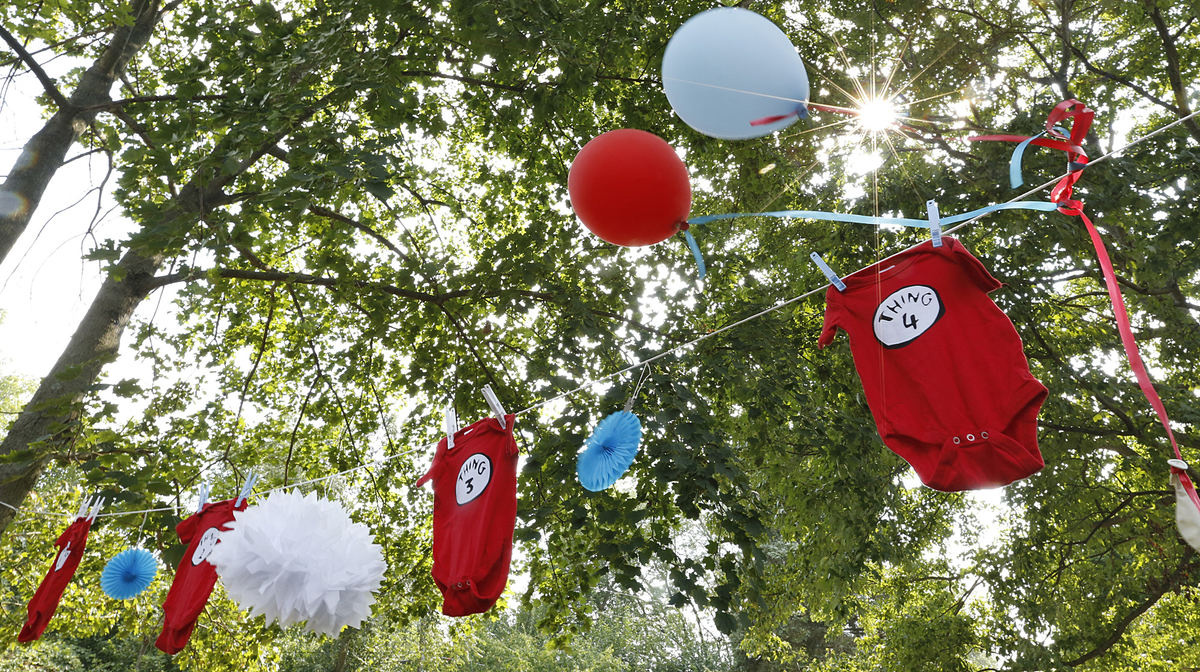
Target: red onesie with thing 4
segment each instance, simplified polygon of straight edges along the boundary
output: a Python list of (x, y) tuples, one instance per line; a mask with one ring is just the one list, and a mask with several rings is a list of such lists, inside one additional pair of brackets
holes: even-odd
[(432, 575), (443, 596), (443, 613), (452, 617), (485, 612), (493, 606), (505, 588), (509, 571), (517, 505), (516, 496), (516, 472), (518, 452), (513, 436), (514, 415), (506, 415), (504, 428), (494, 416), (481, 420), (454, 434), (455, 447), (448, 450), (446, 437), (441, 440), (429, 471), (416, 482), (418, 487), (432, 479), (434, 491)]
[(925, 486), (944, 491), (956, 491), (1005, 485), (1034, 473), (1044, 465), (1037, 443), (1037, 415), (1048, 391), (1030, 372), (1020, 339), (1010, 320), (986, 294), (1002, 286), (956, 239), (944, 236), (941, 248), (929, 241), (845, 279), (845, 292), (828, 289), (824, 328), (818, 343), (823, 348), (831, 343), (839, 327), (847, 332), (856, 367), (879, 432), (886, 445), (913, 467)]
[(28, 619), (18, 636), (18, 641), (29, 642), (40, 638), (56, 610), (65, 589), (73, 577), (82, 559), (90, 529), (91, 521), (86, 517), (79, 517), (60, 536), (55, 542), (60, 550), (43, 581), (28, 604)]
[(163, 605), (164, 615), (163, 629), (156, 641), (156, 647), (165, 653), (174, 654), (185, 648), (218, 578), (215, 568), (207, 559), (218, 542), (220, 533), (228, 529), (224, 525), (233, 520), (234, 512), (244, 510), (248, 503), (244, 500), (236, 507), (235, 500), (231, 500), (205, 504), (200, 511), (180, 522), (175, 528), (180, 541), (188, 545), (177, 569), (173, 581)]

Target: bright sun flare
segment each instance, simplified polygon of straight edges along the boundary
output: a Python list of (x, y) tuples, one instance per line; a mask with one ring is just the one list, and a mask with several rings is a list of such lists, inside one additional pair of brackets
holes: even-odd
[(880, 98), (866, 101), (858, 107), (857, 116), (859, 125), (864, 129), (870, 132), (881, 132), (892, 126), (897, 120), (897, 111), (890, 100)]

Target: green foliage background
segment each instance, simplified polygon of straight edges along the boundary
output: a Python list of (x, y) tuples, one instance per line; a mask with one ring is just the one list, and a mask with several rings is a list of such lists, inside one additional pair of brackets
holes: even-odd
[[(993, 295), (1021, 333), (1033, 373), (1052, 390), (1041, 417), (1045, 470), (1004, 490), (1007, 515), (999, 539), (977, 538), (973, 498), (914, 487), (907, 465), (879, 442), (846, 345), (815, 351), (824, 305), (814, 296), (656, 363), (635, 406), (648, 431), (627, 487), (589, 494), (574, 484), (574, 455), (596, 420), (624, 403), (632, 381), (590, 388), (517, 421), (522, 458), (516, 540), (528, 586), (498, 619), (428, 625), (439, 599), (429, 575), (430, 497), (410, 487), (428, 462), (446, 396), (465, 418), (487, 413), (478, 388), (490, 381), (509, 409), (520, 409), (823, 283), (806, 256), (813, 249), (847, 272), (920, 240), (920, 233), (760, 218), (697, 228), (711, 275), (696, 285), (686, 248), (675, 240), (644, 250), (617, 249), (583, 233), (566, 203), (566, 170), (583, 142), (617, 126), (650, 129), (681, 150), (694, 180), (694, 213), (798, 208), (922, 217), (930, 197), (948, 214), (1007, 199), (1007, 144), (966, 145), (964, 135), (987, 130), (1033, 133), (1057, 101), (1076, 96), (1097, 110), (1091, 156), (1188, 113), (1200, 59), (1199, 4), (1124, 0), (746, 3), (787, 30), (808, 66), (815, 100), (851, 105), (858, 85), (900, 93), (914, 130), (871, 141), (886, 158), (877, 174), (857, 174), (850, 157), (860, 134), (819, 117), (762, 140), (734, 143), (699, 136), (672, 115), (657, 80), (660, 54), (675, 28), (712, 2), (301, 1), (175, 2), (121, 86), (120, 114), (103, 114), (82, 140), (113, 158), (115, 194), (137, 231), (127, 239), (99, 241), (89, 258), (111, 266), (127, 249), (165, 255), (156, 291), (139, 311), (124, 349), (147, 373), (102, 381), (69, 431), (42, 447), (57, 462), (26, 506), (67, 512), (86, 489), (114, 499), (110, 511), (174, 503), (190, 506), (201, 478), (230, 495), (250, 468), (265, 473), (261, 488), (316, 477), (384, 456), (400, 456), (327, 485), (383, 543), (390, 568), (373, 624), (349, 644), (311, 642), (248, 618), (219, 595), (176, 665), (182, 669), (303, 669), (305, 651), (350, 666), (349, 646), (374, 655), (425, 627), (416, 655), (471, 668), (541, 669), (566, 663), (543, 645), (575, 645), (579, 669), (672, 669), (670, 659), (621, 657), (660, 634), (628, 625), (605, 641), (616, 604), (595, 599), (599, 587), (632, 595), (656, 590), (669, 611), (695, 608), (738, 647), (737, 665), (750, 669), (873, 670), (1149, 670), (1197, 666), (1197, 556), (1175, 534), (1163, 434), (1125, 369), (1091, 248), (1079, 221), (1056, 214), (1003, 213), (962, 232), (962, 239), (1007, 286)], [(1089, 170), (1077, 192), (1108, 238), (1138, 333), (1188, 458), (1197, 448), (1200, 274), (1195, 168), (1200, 127), (1189, 123)], [(136, 518), (101, 524), (53, 625), (57, 640), (15, 656), (76, 657), (113, 631), (135, 643), (155, 636), (164, 581), (132, 605), (113, 604), (97, 590), (102, 561), (135, 540)], [(18, 3), (0, 9), (5, 27), (87, 61), (131, 11), (122, 3)], [(5, 643), (16, 633), (62, 520), (23, 514), (0, 539)], [(177, 518), (167, 512), (146, 519), (144, 543), (162, 550), (168, 576)], [(223, 181), (222, 198), (181, 219), (182, 185)], [(1061, 154), (1030, 149), (1025, 172), (1036, 183), (1061, 171)]]

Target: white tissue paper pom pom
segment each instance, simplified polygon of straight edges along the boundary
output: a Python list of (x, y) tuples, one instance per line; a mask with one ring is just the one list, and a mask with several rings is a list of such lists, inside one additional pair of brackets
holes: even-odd
[(241, 607), (285, 627), (305, 620), (309, 630), (334, 636), (345, 626), (357, 627), (370, 615), (375, 593), (381, 585), (386, 567), (380, 546), (374, 543), (366, 525), (353, 522), (339, 504), (310, 494), (275, 492), (258, 504), (237, 513), (209, 557), (230, 597)]

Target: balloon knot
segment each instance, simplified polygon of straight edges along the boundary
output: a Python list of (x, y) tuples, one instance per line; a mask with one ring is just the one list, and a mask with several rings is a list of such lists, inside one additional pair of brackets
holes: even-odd
[(681, 232), (689, 230), (690, 226), (690, 224), (686, 221), (684, 221), (679, 224), (679, 229), (677, 230)]

